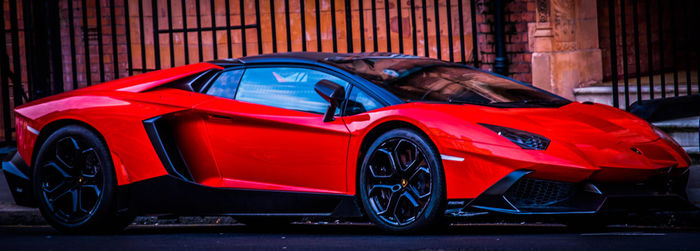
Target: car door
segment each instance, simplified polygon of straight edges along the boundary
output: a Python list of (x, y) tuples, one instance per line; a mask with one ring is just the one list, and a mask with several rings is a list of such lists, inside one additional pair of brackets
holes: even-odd
[(226, 187), (313, 192), (345, 193), (346, 189), (346, 160), (350, 134), (341, 119), (329, 122), (323, 122), (323, 114), (329, 104), (313, 90), (315, 83), (323, 79), (329, 80), (344, 86), (348, 86), (348, 82), (320, 69), (291, 66), (269, 66), (265, 67), (250, 67), (244, 70), (225, 71), (203, 92), (216, 97), (194, 108), (206, 115), (204, 120), (215, 160), (221, 174), (221, 186)]

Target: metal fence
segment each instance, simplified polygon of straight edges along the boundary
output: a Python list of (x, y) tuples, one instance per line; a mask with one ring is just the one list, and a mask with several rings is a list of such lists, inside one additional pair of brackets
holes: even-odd
[(698, 44), (700, 40), (697, 14), (700, 10), (700, 2), (691, 0), (607, 0), (607, 17), (609, 37), (609, 63), (613, 95), (613, 106), (620, 107), (621, 102), (627, 110), (634, 101), (683, 96), (697, 94), (700, 89), (700, 56)]
[(0, 43), (5, 46), (0, 55), (2, 68), (0, 74), (2, 102), (2, 142), (11, 143), (13, 139), (13, 108), (34, 99), (134, 74), (202, 61), (258, 54), (291, 51), (363, 52), (386, 51), (433, 57), (451, 61), (478, 65), (476, 28), (474, 0), (410, 0), (410, 6), (402, 6), (402, 0), (208, 0), (1, 0), (0, 22)]

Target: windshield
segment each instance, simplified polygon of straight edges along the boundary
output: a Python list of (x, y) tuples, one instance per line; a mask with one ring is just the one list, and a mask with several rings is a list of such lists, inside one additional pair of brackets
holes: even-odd
[(392, 93), (405, 102), (438, 102), (483, 105), (505, 107), (558, 107), (570, 103), (570, 101), (544, 91), (504, 78), (477, 70), (454, 64), (426, 58), (412, 58), (404, 57), (398, 58), (376, 57), (374, 58), (357, 58), (332, 61), (336, 66), (357, 74)]

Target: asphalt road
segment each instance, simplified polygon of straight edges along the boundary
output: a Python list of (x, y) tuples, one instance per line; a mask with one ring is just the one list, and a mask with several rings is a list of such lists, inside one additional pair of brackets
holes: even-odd
[(424, 235), (392, 235), (383, 233), (369, 225), (295, 225), (282, 229), (264, 231), (251, 229), (242, 225), (214, 226), (179, 226), (175, 225), (161, 226), (147, 225), (149, 226), (131, 226), (123, 233), (116, 235), (62, 235), (45, 226), (0, 226), (0, 250), (135, 250), (172, 249), (200, 250), (204, 249), (251, 250), (446, 250), (700, 250), (700, 232), (684, 230), (629, 228), (609, 228), (602, 232), (579, 233), (569, 231), (562, 226), (510, 225), (470, 225), (452, 226), (443, 232)]

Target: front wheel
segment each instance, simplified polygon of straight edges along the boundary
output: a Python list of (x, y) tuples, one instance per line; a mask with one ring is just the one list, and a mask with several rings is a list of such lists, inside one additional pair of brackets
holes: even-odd
[(365, 154), (359, 174), (359, 195), (365, 211), (371, 221), (384, 230), (395, 232), (414, 232), (424, 230), (443, 223), (446, 197), (444, 175), (438, 151), (428, 138), (414, 130), (406, 129), (394, 129), (378, 137)]

